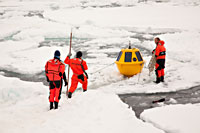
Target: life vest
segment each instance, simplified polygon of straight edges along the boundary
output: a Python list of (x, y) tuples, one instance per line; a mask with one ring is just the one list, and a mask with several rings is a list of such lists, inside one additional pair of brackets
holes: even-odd
[(158, 41), (160, 42), (158, 43), (156, 48), (155, 51), (155, 55), (157, 60), (160, 59), (165, 59), (166, 55), (166, 48), (164, 46), (165, 42), (164, 44), (164, 41), (160, 40), (162, 41)]
[[(45, 68), (46, 75), (49, 79), (51, 81), (57, 81), (62, 79), (60, 78), (64, 78), (62, 76), (65, 71), (65, 65), (57, 59), (52, 59), (50, 60), (46, 63)], [(62, 75), (59, 75), (60, 72)]]

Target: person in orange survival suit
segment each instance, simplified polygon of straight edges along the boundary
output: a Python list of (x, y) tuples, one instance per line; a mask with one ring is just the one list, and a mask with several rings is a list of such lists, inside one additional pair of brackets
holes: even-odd
[(79, 82), (82, 84), (83, 92), (87, 91), (87, 87), (88, 81), (87, 82), (88, 77), (86, 72), (84, 71), (88, 69), (86, 62), (82, 59), (82, 52), (80, 51), (76, 53), (76, 58), (70, 59), (71, 54), (68, 55), (65, 60), (64, 63), (68, 64), (71, 68), (73, 72), (73, 75), (71, 79), (72, 80), (70, 88), (68, 94), (68, 98), (71, 98), (72, 97), (72, 93), (75, 91)]
[(155, 64), (156, 72), (156, 76), (157, 76), (155, 84), (156, 83), (164, 82), (164, 74), (165, 62), (166, 52), (166, 48), (164, 46), (164, 41), (160, 40), (160, 38), (156, 37), (158, 38), (154, 38), (156, 39), (154, 40), (157, 46), (156, 49), (154, 49), (152, 53), (156, 52), (155, 53), (156, 59), (156, 66)]
[(53, 102), (55, 105), (55, 109), (59, 108), (58, 107), (58, 104), (60, 99), (62, 84), (62, 79), (63, 79), (65, 83), (65, 87), (68, 84), (66, 79), (65, 70), (65, 65), (61, 62), (60, 57), (60, 53), (57, 49), (54, 54), (54, 59), (52, 59), (47, 62), (45, 66), (45, 70), (47, 81), (48, 83), (49, 81), (50, 94), (49, 98), (50, 106), (50, 110), (53, 109)]

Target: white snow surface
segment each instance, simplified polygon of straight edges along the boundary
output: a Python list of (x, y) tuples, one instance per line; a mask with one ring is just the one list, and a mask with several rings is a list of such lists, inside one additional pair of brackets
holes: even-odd
[[(163, 133), (163, 131), (159, 130), (151, 125), (143, 122), (135, 117), (134, 112), (118, 98), (116, 94), (127, 93), (145, 93), (168, 92), (186, 89), (200, 84), (200, 57), (199, 59), (200, 48), (199, 44), (200, 40), (200, 15), (199, 0), (160, 0), (160, 3), (155, 0), (149, 0), (145, 3), (137, 0), (66, 0), (0, 0), (0, 58), (0, 70), (6, 70), (24, 74), (30, 74), (34, 75), (43, 72), (46, 61), (52, 58), (55, 50), (61, 50), (61, 59), (64, 60), (69, 50), (69, 36), (72, 27), (73, 35), (73, 46), (72, 44), (73, 55), (79, 50), (85, 51), (88, 54), (86, 59), (89, 67), (89, 81), (88, 92), (84, 93), (77, 91), (71, 100), (66, 99), (65, 95), (62, 95), (59, 110), (48, 111), (48, 88), (41, 83), (26, 82), (18, 79), (3, 76), (7, 72), (0, 72), (0, 103), (1, 107), (0, 114), (0, 133), (21, 132), (70, 132), (74, 133), (87, 132), (104, 132), (119, 133), (123, 132), (154, 133)], [(145, 49), (142, 55), (146, 62), (145, 66), (141, 73), (131, 78), (124, 78), (118, 71), (116, 65), (110, 65), (108, 68), (102, 69), (116, 60), (116, 54), (123, 48), (127, 47), (129, 40), (135, 48)], [(155, 80), (155, 73), (148, 77), (148, 72), (147, 65), (150, 59), (151, 54), (148, 54), (156, 47), (152, 39), (157, 36), (164, 40), (167, 51), (165, 83), (156, 85), (152, 82)], [(192, 131), (195, 125), (189, 124), (189, 127), (181, 128), (181, 123), (176, 129), (170, 124), (171, 120), (167, 119), (166, 122), (169, 126), (158, 125), (159, 121), (167, 117), (164, 115), (159, 117), (151, 118), (145, 111), (143, 119), (150, 121), (160, 128), (172, 132), (179, 131), (182, 133)], [(182, 106), (163, 107), (163, 110), (185, 108), (192, 109), (184, 113), (186, 120), (189, 116), (188, 112), (192, 112), (198, 116), (196, 112), (200, 106), (192, 105)], [(67, 39), (67, 42), (55, 42), (46, 38)], [(173, 117), (173, 122), (179, 122), (179, 117)], [(199, 122), (200, 118), (196, 116), (195, 120)], [(54, 127), (50, 127), (53, 122)], [(169, 116), (172, 115), (168, 110)], [(63, 92), (67, 91), (63, 88)]]
[(149, 133), (165, 133), (161, 130), (157, 129), (150, 124), (142, 122), (142, 121), (136, 118), (134, 112), (125, 104), (119, 99), (119, 97), (112, 93), (105, 93), (101, 91), (95, 90), (91, 90), (86, 93), (77, 92), (71, 100), (67, 99), (63, 93), (59, 109), (50, 111), (47, 106), (48, 104), (48, 88), (39, 83), (25, 82), (15, 78), (7, 78), (3, 76), (0, 76), (0, 80), (3, 82), (0, 89), (0, 98), (1, 108), (0, 113), (3, 114), (0, 118), (0, 129), (1, 133), (19, 133), (17, 132), (26, 133), (38, 133), (47, 132), (51, 133), (58, 132), (86, 133), (100, 133), (105, 132), (118, 133), (125, 132), (130, 133), (134, 132)]
[(200, 131), (199, 123), (200, 121), (200, 113), (199, 115), (200, 109), (200, 104), (188, 104), (184, 105), (170, 105), (162, 107), (153, 108), (153, 109), (146, 110), (141, 114), (141, 118), (145, 121), (151, 123), (158, 128), (163, 130), (167, 132), (168, 133), (199, 133)]

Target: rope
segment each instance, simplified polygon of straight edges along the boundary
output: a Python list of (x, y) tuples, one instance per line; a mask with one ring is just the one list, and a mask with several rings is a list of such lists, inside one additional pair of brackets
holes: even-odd
[(140, 64), (141, 68), (140, 66), (140, 72), (138, 78), (138, 83), (139, 83), (141, 72), (142, 74), (142, 65), (145, 63)]
[(114, 61), (113, 63), (109, 64), (102, 68), (92, 73), (88, 73), (91, 75), (95, 74), (96, 73), (100, 72), (105, 69), (109, 67), (115, 63)]

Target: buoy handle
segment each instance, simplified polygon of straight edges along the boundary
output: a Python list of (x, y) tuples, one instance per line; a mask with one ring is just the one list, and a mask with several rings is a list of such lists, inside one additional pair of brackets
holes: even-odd
[(129, 47), (127, 48), (131, 49), (131, 42), (129, 40)]

